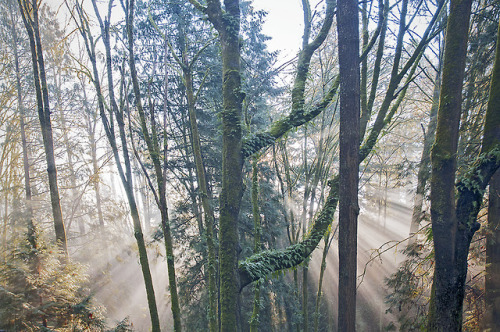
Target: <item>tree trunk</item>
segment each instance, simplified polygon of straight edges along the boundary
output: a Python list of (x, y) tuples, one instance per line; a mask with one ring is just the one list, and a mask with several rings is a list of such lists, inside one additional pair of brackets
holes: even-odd
[(23, 102), (22, 93), (21, 76), (19, 62), (19, 56), (17, 47), (18, 39), (16, 24), (13, 11), (9, 1), (9, 6), (11, 19), (12, 41), (12, 45), (14, 52), (14, 61), (16, 77), (17, 102), (21, 137), (23, 161), (24, 178), (26, 218), (28, 233), (28, 241), (33, 249), (37, 249), (36, 234), (36, 228), (33, 222), (33, 215), (32, 198), (30, 174), (29, 159), (29, 154), (26, 134), (25, 113)]
[[(486, 272), (485, 295), (486, 308), (485, 317), (485, 328), (493, 331), (500, 330), (500, 175), (498, 169), (490, 180), (489, 195), (488, 218), (488, 226), (491, 233), (487, 235), (486, 244)], [(500, 120), (500, 22), (497, 35), (495, 64), (493, 69), (488, 108), (488, 111), (495, 114), (495, 119), (489, 122), (491, 130), (489, 135), (485, 135), (485, 139), (489, 145), (500, 143), (500, 132), (499, 128)], [(488, 129), (485, 123), (485, 130)]]
[(359, 50), (358, 3), (353, 0), (339, 0), (338, 5), (337, 25), (339, 50), (340, 102), (340, 168), (339, 173), (340, 177), (339, 186), (339, 272), (338, 331), (355, 331), (356, 303), (357, 238), (358, 194), (359, 145), (360, 135), (359, 123), (360, 111), (360, 89)]
[(47, 169), (52, 210), (56, 239), (61, 249), (68, 259), (66, 232), (61, 209), (59, 191), (57, 181), (57, 171), (55, 162), (53, 140), (50, 112), (48, 90), (46, 78), (42, 48), (39, 30), (38, 9), (38, 2), (34, 0), (30, 3), (25, 0), (19, 0), (19, 4), (23, 20), (25, 26), (29, 37), (32, 59), (33, 70), (38, 112), (42, 133), (47, 165)]
[(174, 331), (178, 332), (182, 332), (180, 306), (178, 297), (175, 267), (175, 259), (173, 247), (173, 242), (171, 234), (166, 194), (166, 179), (160, 159), (161, 154), (158, 141), (158, 137), (153, 110), (151, 108), (151, 135), (147, 126), (145, 113), (142, 106), (141, 95), (135, 64), (133, 33), (134, 6), (135, 0), (130, 0), (127, 15), (127, 33), (129, 53), (129, 62), (130, 72), (135, 98), (136, 107), (139, 114), (142, 132), (144, 136), (149, 154), (153, 163), (157, 183), (158, 195), (158, 200), (161, 217), (161, 224), (165, 243), (169, 285), (171, 307), (174, 323)]
[(208, 281), (209, 303), (209, 310), (208, 314), (210, 331), (214, 332), (218, 330), (217, 313), (216, 256), (216, 248), (214, 240), (214, 215), (211, 203), (212, 201), (211, 193), (209, 192), (203, 159), (201, 151), (201, 146), (196, 115), (196, 103), (192, 75), (191, 65), (187, 60), (187, 54), (183, 51), (183, 74), (186, 90), (188, 106), (188, 112), (191, 131), (191, 141), (196, 169), (196, 177), (199, 185), (198, 190), (204, 213), (205, 229), (205, 233), (207, 244), (208, 259), (207, 264)]
[(456, 157), (461, 109), (463, 80), (467, 47), (467, 41), (469, 22), (472, 0), (459, 0), (450, 2), (450, 12), (447, 26), (441, 91), (437, 122), (436, 136), (431, 155), (431, 216), (435, 254), (435, 270), (433, 284), (433, 291), (429, 315), (428, 327), (429, 331), (460, 331), (462, 323), (462, 309), (463, 295), (460, 299), (456, 285), (457, 277), (456, 244), (455, 240), (458, 222), (455, 206), (455, 185)]
[[(119, 151), (114, 130), (114, 124), (107, 116), (104, 105), (104, 97), (102, 93), (96, 59), (95, 44), (91, 34), (89, 26), (81, 7), (77, 5), (76, 8), (78, 15), (75, 19), (81, 34), (84, 40), (86, 49), (92, 65), (92, 79), (96, 92), (99, 112), (106, 135), (112, 151), (118, 172), (126, 194), (130, 209), (134, 230), (134, 235), (138, 246), (139, 256), (139, 260), (144, 281), (152, 327), (152, 332), (160, 332), (160, 326), (158, 312), (152, 280), (147, 253), (138, 210), (135, 198), (132, 177), (132, 173), (125, 130), (125, 125), (123, 117), (123, 110), (119, 110), (114, 97), (114, 82), (112, 76), (111, 64), (110, 54), (110, 44), (105, 42), (106, 58), (107, 66), (108, 83), (111, 82), (108, 86), (111, 110), (109, 110), (111, 115), (115, 117), (118, 125), (119, 135), (122, 145), (122, 153)], [(112, 2), (110, 0), (109, 5), (111, 9)], [(120, 156), (123, 156), (123, 166)]]
[(330, 240), (331, 232), (332, 231), (328, 231), (324, 237), (324, 248), (323, 248), (321, 264), (318, 284), (318, 288), (315, 305), (314, 322), (314, 332), (318, 332), (319, 325), (320, 307), (323, 281), (324, 277), (324, 273), (326, 269), (326, 259), (330, 245), (331, 241)]
[[(430, 113), (430, 119), (424, 137), (424, 143), (417, 176), (417, 186), (414, 201), (414, 203), (410, 228), (410, 237), (408, 242), (408, 246), (412, 245), (416, 240), (415, 234), (419, 229), (423, 213), (422, 208), (426, 192), (425, 188), (430, 175), (430, 153), (432, 145), (434, 141), (437, 119), (436, 117), (439, 104), (439, 96), (440, 86), (441, 70), (438, 70), (434, 86), (433, 97)], [(439, 62), (438, 69), (441, 69), (441, 59)]]
[[(261, 225), (260, 212), (258, 200), (259, 190), (258, 176), (257, 157), (254, 157), (252, 163), (252, 180), (251, 195), (252, 209), (254, 225), (254, 254), (260, 252), (262, 228)], [(255, 332), (259, 331), (259, 322), (260, 300), (260, 286), (261, 281), (257, 281), (254, 286), (254, 297), (252, 314), (250, 322), (250, 332)]]

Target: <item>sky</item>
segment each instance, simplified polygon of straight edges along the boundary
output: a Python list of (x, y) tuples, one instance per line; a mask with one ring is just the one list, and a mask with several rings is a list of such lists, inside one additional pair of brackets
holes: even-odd
[[(262, 9), (268, 12), (267, 18), (263, 28), (264, 33), (272, 38), (269, 42), (269, 48), (272, 52), (277, 50), (282, 51), (282, 56), (289, 58), (295, 56), (300, 49), (303, 27), (302, 0), (254, 0), (253, 4), (256, 9)], [(323, 2), (322, 0), (310, 0), (312, 12), (317, 4)], [(317, 8), (321, 9), (321, 5)]]
[[(301, 41), (303, 25), (302, 6), (302, 0), (254, 0), (253, 4), (256, 9), (262, 9), (268, 12), (267, 18), (263, 28), (265, 34), (272, 38), (269, 42), (268, 46), (271, 51), (281, 51), (281, 56), (285, 58), (289, 59), (295, 56), (299, 50)], [(61, 7), (60, 14), (61, 20), (64, 21), (66, 14), (65, 6), (61, 6), (64, 0), (42, 0), (47, 3), (55, 10)], [(310, 0), (312, 10), (314, 11), (315, 6), (323, 0)], [(107, 0), (98, 0), (98, 2), (107, 2)], [(90, 0), (83, 0), (86, 2), (90, 5)]]
[(262, 9), (268, 12), (267, 18), (263, 28), (265, 34), (273, 38), (269, 42), (269, 47), (271, 51), (281, 50), (287, 56), (289, 55), (294, 56), (300, 48), (303, 25), (302, 6), (300, 0), (254, 0), (253, 4), (256, 9)]

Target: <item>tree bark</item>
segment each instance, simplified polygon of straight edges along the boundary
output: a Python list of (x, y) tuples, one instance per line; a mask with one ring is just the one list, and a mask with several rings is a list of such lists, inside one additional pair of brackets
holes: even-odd
[(359, 55), (359, 30), (358, 5), (356, 0), (339, 0), (337, 22), (339, 53), (340, 101), (340, 168), (339, 173), (340, 177), (339, 186), (339, 272), (338, 331), (355, 331), (356, 303), (357, 240), (357, 219), (359, 211), (358, 203), (359, 155), (359, 149), (360, 131), (359, 127), (360, 109), (360, 72), (358, 59)]
[[(408, 246), (412, 245), (416, 241), (416, 237), (415, 233), (418, 232), (423, 215), (422, 208), (426, 191), (426, 185), (430, 176), (430, 155), (432, 144), (434, 140), (437, 121), (437, 112), (439, 104), (439, 96), (441, 71), (436, 72), (436, 78), (434, 86), (433, 97), (430, 113), (430, 119), (424, 137), (424, 144), (417, 174), (417, 186), (415, 195), (410, 228), (410, 237), (408, 241)], [(440, 64), (437, 68), (441, 68)]]
[[(500, 330), (500, 175), (498, 171), (492, 176), (490, 181), (489, 194), (488, 219), (488, 226), (491, 233), (487, 234), (486, 241), (486, 271), (485, 294), (486, 309), (485, 312), (485, 328), (493, 331)], [(497, 38), (495, 63), (492, 74), (488, 111), (492, 108), (490, 114), (496, 114), (489, 123), (490, 128), (489, 133), (484, 138), (488, 145), (499, 144), (500, 140), (500, 131), (499, 129), (500, 117), (500, 22), (499, 25)]]
[[(259, 192), (258, 169), (257, 161), (257, 157), (254, 157), (252, 161), (252, 178), (251, 197), (252, 209), (254, 225), (254, 253), (260, 252), (261, 242), (261, 237), (262, 231), (260, 213), (258, 198)], [(259, 325), (260, 297), (261, 289), (260, 280), (254, 284), (254, 297), (252, 315), (250, 321), (250, 332), (257, 332), (259, 329)]]
[(461, 331), (462, 319), (462, 299), (457, 295), (456, 247), (455, 239), (458, 224), (455, 201), (455, 185), (456, 157), (461, 110), (463, 77), (465, 68), (469, 22), (472, 0), (459, 0), (450, 2), (450, 13), (448, 18), (443, 66), (443, 72), (435, 140), (431, 153), (431, 216), (435, 254), (435, 268), (433, 290), (429, 314), (428, 327), (429, 331)]

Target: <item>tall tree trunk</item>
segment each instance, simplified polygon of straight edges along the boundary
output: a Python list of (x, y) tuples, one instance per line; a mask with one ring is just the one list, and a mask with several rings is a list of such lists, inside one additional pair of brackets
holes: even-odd
[[(258, 198), (259, 193), (258, 172), (257, 157), (254, 157), (252, 163), (252, 178), (251, 197), (252, 209), (254, 225), (254, 253), (260, 252), (261, 242), (261, 237), (262, 231), (260, 213)], [(250, 332), (255, 332), (259, 331), (259, 317), (260, 305), (261, 281), (257, 281), (254, 286), (254, 297), (252, 314), (250, 322)]]
[[(212, 207), (212, 196), (208, 189), (207, 178), (203, 159), (201, 151), (201, 144), (196, 115), (196, 100), (194, 92), (192, 66), (196, 58), (189, 62), (187, 58), (187, 46), (185, 45), (182, 56), (183, 66), (183, 74), (187, 97), (189, 121), (191, 132), (191, 141), (196, 169), (196, 176), (199, 187), (198, 188), (200, 199), (203, 207), (208, 258), (207, 263), (208, 281), (209, 303), (209, 310), (208, 314), (209, 322), (209, 331), (214, 332), (218, 330), (217, 315), (217, 309), (216, 260), (216, 249), (214, 235), (214, 215)], [(183, 38), (182, 42), (186, 43)]]
[(34, 0), (30, 3), (26, 0), (18, 0), (21, 13), (29, 38), (32, 58), (33, 72), (39, 119), (42, 131), (42, 135), (47, 165), (47, 169), (51, 202), (55, 233), (58, 244), (67, 258), (68, 256), (66, 233), (60, 202), (59, 191), (57, 181), (57, 171), (55, 162), (53, 140), (50, 112), (49, 100), (41, 40), (39, 31), (38, 8), (38, 2)]
[[(125, 190), (130, 209), (134, 230), (134, 235), (138, 246), (139, 256), (139, 260), (144, 281), (152, 328), (152, 332), (160, 332), (160, 325), (154, 289), (149, 264), (146, 247), (141, 225), (139, 213), (135, 199), (131, 166), (125, 129), (125, 124), (123, 116), (123, 107), (118, 109), (114, 93), (114, 82), (112, 76), (110, 53), (109, 34), (105, 39), (104, 44), (105, 44), (110, 107), (109, 112), (111, 116), (111, 122), (105, 110), (104, 101), (97, 65), (95, 45), (86, 17), (81, 7), (77, 4), (76, 8), (78, 15), (75, 20), (84, 41), (86, 49), (92, 65), (92, 79), (96, 92), (99, 112), (106, 135), (111, 148), (120, 179)], [(115, 135), (113, 117), (115, 117), (118, 125), (119, 135), (122, 150), (120, 155)], [(108, 16), (110, 16), (113, 1), (109, 1)], [(100, 18), (97, 9), (95, 14)], [(119, 155), (123, 157), (123, 165)], [(122, 76), (122, 90), (124, 84)]]
[(359, 127), (360, 109), (360, 86), (359, 51), (358, 2), (353, 0), (339, 0), (338, 5), (337, 25), (339, 50), (340, 102), (340, 167), (339, 174), (340, 178), (339, 185), (339, 272), (338, 331), (355, 331), (356, 303), (357, 240), (357, 219), (359, 211), (358, 202), (358, 188), (359, 152), (360, 131)]
[(439, 96), (441, 76), (441, 60), (439, 60), (438, 70), (435, 81), (433, 93), (433, 98), (430, 113), (430, 119), (424, 137), (424, 143), (417, 176), (417, 186), (414, 201), (411, 224), (410, 227), (410, 237), (408, 242), (408, 246), (412, 245), (416, 240), (416, 236), (414, 235), (419, 229), (423, 213), (422, 208), (426, 191), (425, 188), (430, 175), (430, 155), (432, 144), (434, 141), (437, 119), (436, 117), (439, 104)]
[(21, 137), (23, 161), (24, 178), (25, 198), (25, 205), (26, 213), (25, 217), (28, 231), (28, 241), (33, 249), (37, 249), (36, 234), (36, 229), (33, 220), (32, 194), (31, 189), (30, 171), (29, 162), (29, 154), (26, 134), (25, 111), (23, 103), (22, 92), (21, 75), (19, 63), (19, 55), (17, 45), (18, 41), (19, 43), (16, 26), (16, 22), (14, 18), (14, 14), (9, 1), (10, 16), (11, 20), (12, 41), (12, 45), (14, 52), (14, 61), (16, 77), (16, 82), (17, 102)]
[(151, 135), (146, 123), (146, 116), (142, 104), (140, 88), (135, 65), (133, 29), (134, 8), (135, 0), (128, 0), (127, 23), (127, 32), (129, 56), (129, 62), (130, 72), (135, 98), (136, 107), (139, 114), (142, 132), (144, 136), (149, 154), (153, 163), (155, 173), (157, 182), (158, 196), (158, 200), (161, 217), (161, 224), (165, 243), (167, 264), (171, 307), (174, 323), (174, 331), (178, 332), (182, 332), (181, 319), (181, 314), (177, 288), (177, 284), (175, 268), (175, 258), (169, 220), (166, 193), (166, 177), (160, 159), (161, 153), (158, 140), (158, 135), (155, 122), (154, 112), (151, 108)]
[(225, 0), (225, 15), (219, 10), (218, 20), (226, 22), (219, 30), (222, 47), (223, 83), (223, 101), (222, 122), (223, 142), (222, 187), (220, 197), (219, 244), (221, 304), (221, 332), (239, 330), (239, 296), (240, 284), (237, 271), (239, 241), (238, 236), (238, 218), (243, 191), (242, 180), (242, 168), (243, 162), (242, 149), (242, 103), (245, 96), (241, 90), (240, 57), (240, 44), (239, 40), (240, 22), (239, 0)]
[(457, 283), (455, 241), (458, 222), (455, 206), (455, 185), (456, 157), (461, 110), (463, 77), (465, 68), (469, 22), (472, 0), (457, 0), (450, 3), (450, 12), (447, 25), (442, 82), (435, 140), (431, 154), (431, 216), (435, 254), (435, 266), (433, 290), (429, 315), (428, 327), (429, 331), (460, 331), (462, 323), (462, 306), (463, 298), (458, 297)]
[[(485, 295), (486, 306), (485, 319), (485, 328), (493, 331), (500, 330), (500, 175), (498, 169), (490, 180), (489, 195), (488, 218), (488, 224), (491, 233), (486, 236), (486, 272)], [(500, 121), (500, 37), (500, 22), (497, 35), (495, 64), (493, 69), (488, 108), (491, 112), (496, 114), (494, 124), (490, 127), (496, 127), (496, 133), (485, 138), (491, 144), (500, 142), (500, 133), (498, 129)]]

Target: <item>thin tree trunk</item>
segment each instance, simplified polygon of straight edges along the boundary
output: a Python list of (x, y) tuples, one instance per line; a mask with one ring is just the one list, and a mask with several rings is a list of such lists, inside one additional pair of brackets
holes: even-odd
[[(434, 87), (432, 104), (430, 112), (430, 119), (424, 137), (424, 144), (417, 174), (417, 186), (414, 200), (411, 224), (410, 227), (410, 237), (408, 241), (408, 247), (415, 243), (416, 239), (415, 233), (419, 230), (423, 212), (422, 209), (426, 190), (425, 189), (427, 182), (430, 176), (430, 154), (432, 145), (434, 141), (437, 119), (437, 112), (439, 104), (440, 78), (441, 76), (441, 69), (436, 73), (436, 77)], [(439, 62), (438, 68), (441, 68), (441, 59)]]
[(331, 230), (329, 230), (324, 237), (324, 246), (323, 250), (318, 284), (318, 288), (315, 305), (314, 320), (314, 331), (317, 332), (319, 327), (319, 320), (320, 312), (319, 312), (321, 300), (323, 280), (324, 278), (324, 273), (326, 269), (326, 260), (330, 245), (330, 240)]
[[(113, 154), (120, 178), (126, 193), (134, 228), (134, 234), (138, 247), (140, 264), (145, 286), (152, 327), (152, 332), (160, 332), (160, 326), (158, 312), (146, 248), (140, 220), (139, 213), (135, 199), (132, 178), (132, 173), (125, 130), (125, 125), (123, 117), (123, 107), (119, 111), (114, 95), (114, 84), (111, 67), (110, 50), (109, 38), (105, 43), (108, 81), (109, 96), (111, 109), (109, 110), (112, 117), (116, 117), (122, 146), (122, 153), (119, 152), (114, 130), (114, 122), (109, 119), (106, 113), (104, 105), (104, 97), (102, 93), (96, 59), (95, 44), (91, 34), (89, 26), (81, 7), (77, 5), (78, 17), (74, 19), (79, 28), (81, 34), (84, 40), (86, 49), (92, 65), (93, 83), (96, 91), (100, 117)], [(112, 0), (109, 3), (109, 13), (111, 12)], [(122, 165), (120, 155), (123, 156), (124, 165)], [(124, 84), (122, 76), (122, 91)]]
[[(259, 191), (258, 174), (257, 157), (254, 157), (252, 163), (252, 180), (251, 195), (252, 209), (254, 225), (254, 253), (260, 252), (261, 242), (261, 237), (262, 231), (260, 213), (259, 205), (258, 200)], [(259, 327), (260, 295), (261, 289), (260, 285), (261, 281), (257, 281), (254, 286), (254, 297), (252, 315), (250, 321), (250, 332), (255, 332), (259, 331)]]
[(55, 162), (53, 140), (50, 112), (48, 90), (46, 78), (42, 48), (39, 30), (38, 9), (38, 2), (34, 0), (30, 3), (24, 0), (18, 0), (23, 20), (25, 26), (29, 37), (32, 59), (33, 71), (36, 95), (38, 112), (42, 133), (47, 165), (47, 169), (52, 210), (56, 239), (61, 249), (68, 259), (66, 232), (61, 209), (59, 191), (57, 181), (57, 171)]
[(129, 0), (128, 4), (127, 19), (127, 32), (129, 56), (129, 62), (130, 72), (135, 98), (136, 107), (140, 118), (142, 132), (144, 136), (149, 154), (152, 160), (156, 177), (158, 190), (158, 200), (161, 217), (161, 222), (164, 238), (166, 253), (170, 295), (171, 307), (174, 323), (174, 331), (178, 332), (182, 332), (181, 319), (181, 313), (177, 289), (177, 285), (175, 267), (175, 259), (173, 247), (173, 242), (171, 234), (166, 194), (166, 178), (161, 165), (160, 156), (161, 154), (158, 141), (158, 137), (153, 110), (151, 110), (151, 136), (146, 123), (146, 117), (142, 105), (140, 88), (135, 65), (134, 46), (133, 36), (134, 0)]
[(9, 1), (9, 6), (11, 18), (11, 26), (13, 41), (12, 45), (14, 52), (14, 59), (16, 78), (17, 99), (21, 138), (23, 161), (24, 179), (26, 218), (28, 233), (28, 241), (33, 249), (37, 249), (36, 236), (36, 229), (33, 221), (32, 196), (30, 178), (29, 155), (26, 133), (25, 115), (25, 111), (23, 103), (22, 93), (21, 76), (19, 64), (19, 56), (17, 47), (18, 39), (16, 24), (13, 13)]
[(209, 310), (208, 314), (209, 322), (209, 330), (212, 332), (218, 331), (217, 315), (217, 310), (216, 259), (216, 249), (214, 235), (214, 215), (211, 203), (212, 196), (208, 189), (206, 178), (205, 168), (201, 151), (201, 146), (196, 115), (196, 102), (192, 77), (192, 63), (188, 62), (186, 51), (185, 49), (182, 55), (183, 63), (183, 74), (186, 90), (189, 120), (191, 131), (191, 141), (196, 169), (196, 177), (199, 185), (198, 190), (204, 213), (205, 227), (205, 233), (207, 244), (208, 259), (207, 263), (209, 302)]
[(97, 214), (99, 227), (101, 227), (101, 234), (105, 234), (103, 229), (104, 225), (104, 220), (102, 208), (102, 202), (100, 190), (100, 175), (101, 171), (98, 165), (97, 152), (96, 128), (97, 122), (97, 114), (89, 109), (85, 85), (82, 80), (81, 85), (83, 96), (83, 101), (85, 109), (87, 116), (87, 131), (89, 139), (90, 154), (92, 167), (92, 174), (91, 178), (94, 189), (96, 201)]

